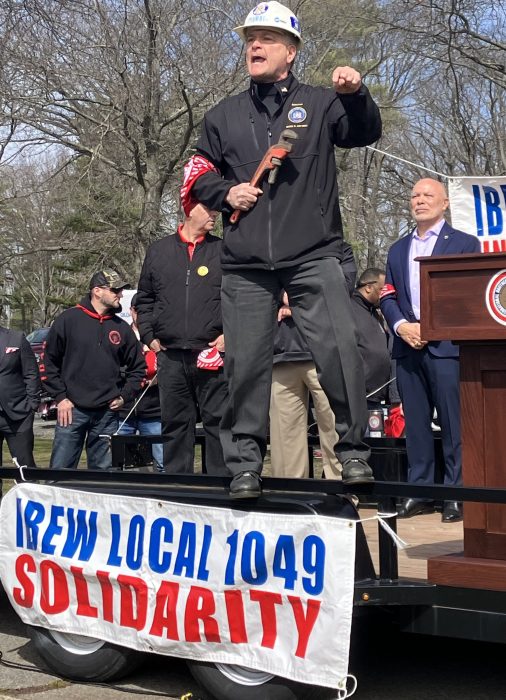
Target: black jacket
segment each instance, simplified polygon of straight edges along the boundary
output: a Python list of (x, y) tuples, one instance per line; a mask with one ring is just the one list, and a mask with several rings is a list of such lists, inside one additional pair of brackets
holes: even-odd
[[(388, 346), (388, 336), (378, 311), (375, 307), (362, 296), (359, 291), (355, 291), (351, 297), (354, 304), (354, 316), (357, 329), (358, 345), (363, 361), (366, 384), (366, 393), (369, 394), (390, 379), (391, 373), (391, 358)], [(370, 397), (369, 400), (379, 402), (388, 398), (389, 390), (388, 385)]]
[(196, 245), (191, 261), (189, 257), (187, 244), (177, 234), (165, 237), (153, 243), (148, 249), (139, 280), (137, 295), (138, 327), (143, 342), (149, 346), (153, 339), (158, 338), (163, 345), (170, 349), (183, 349), (200, 350), (205, 348), (222, 333), (222, 325), (220, 292), (222, 275), (220, 261), (222, 240), (210, 234), (206, 235), (203, 242)]
[(36, 358), (28, 342), (22, 332), (7, 329), (0, 326), (0, 411), (11, 421), (20, 421), (36, 411), (40, 403), (41, 385)]
[[(119, 412), (120, 420), (123, 420), (130, 414), (130, 419), (138, 418), (139, 419), (154, 419), (161, 420), (161, 409), (160, 404), (159, 389), (157, 384), (148, 387), (150, 388), (143, 394), (145, 387), (142, 387), (136, 398), (121, 408)], [(144, 395), (131, 414), (130, 412), (139, 396)]]
[[(131, 401), (125, 404), (118, 412), (121, 420), (124, 420), (130, 413), (130, 419), (138, 418), (139, 419), (154, 419), (161, 420), (161, 412), (159, 390), (158, 383), (156, 378), (146, 391), (146, 383), (151, 376), (149, 373), (136, 397)], [(153, 351), (146, 350), (139, 341), (145, 359), (148, 352), (154, 357)], [(142, 396), (131, 414), (130, 412), (140, 396)]]
[[(213, 162), (220, 171), (222, 178), (211, 172), (203, 174), (193, 185), (194, 196), (213, 210), (224, 210), (224, 241), (222, 262), (225, 269), (247, 267), (267, 269), (285, 267), (328, 256), (341, 258), (342, 225), (339, 206), (334, 146), (347, 148), (369, 145), (381, 136), (381, 123), (379, 111), (364, 85), (353, 95), (339, 96), (331, 89), (300, 84), (292, 74), (285, 80), (277, 84), (283, 102), (271, 118), (259, 98), (257, 85), (252, 81), (249, 90), (225, 99), (206, 114), (202, 133), (197, 145), (198, 151)], [(278, 142), (281, 132), (287, 128), (295, 131), (298, 137), (292, 152), (281, 166), (275, 184), (269, 185), (266, 178), (261, 185), (263, 194), (249, 212), (241, 214), (238, 224), (231, 227), (224, 198), (231, 186), (250, 180), (267, 149)]]
[[(137, 394), (145, 375), (146, 367), (140, 344), (129, 325), (115, 314), (99, 316), (91, 305), (90, 296), (85, 296), (77, 306), (66, 310), (56, 318), (48, 335), (42, 364), (40, 368), (44, 385), (50, 395), (58, 401), (68, 397), (78, 408), (95, 409), (105, 408), (111, 400), (121, 395), (127, 403)], [(122, 366), (126, 368), (124, 380), (121, 373)]]

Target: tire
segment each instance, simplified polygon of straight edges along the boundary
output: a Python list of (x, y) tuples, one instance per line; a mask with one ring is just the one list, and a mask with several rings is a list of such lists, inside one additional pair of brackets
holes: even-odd
[(207, 693), (217, 700), (329, 700), (336, 697), (337, 691), (326, 688), (301, 684), (265, 672), (248, 669), (242, 666), (210, 663), (188, 660), (187, 664), (192, 675)]
[(95, 638), (59, 632), (27, 625), (28, 633), (37, 651), (50, 669), (60, 676), (74, 680), (101, 682), (105, 682), (120, 678), (135, 670), (142, 662), (144, 655), (140, 652), (111, 644)]

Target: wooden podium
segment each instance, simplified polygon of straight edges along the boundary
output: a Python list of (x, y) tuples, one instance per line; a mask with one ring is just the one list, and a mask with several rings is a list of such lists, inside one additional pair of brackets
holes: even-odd
[[(492, 254), (470, 254), (455, 256), (437, 256), (421, 259), (420, 268), (421, 296), (421, 335), (426, 340), (452, 340), (460, 344), (460, 379), (463, 479), (464, 486), (506, 487), (506, 253)], [(464, 507), (464, 552), (460, 555), (451, 555), (428, 559), (428, 580), (443, 585), (506, 591), (506, 505), (466, 503)]]

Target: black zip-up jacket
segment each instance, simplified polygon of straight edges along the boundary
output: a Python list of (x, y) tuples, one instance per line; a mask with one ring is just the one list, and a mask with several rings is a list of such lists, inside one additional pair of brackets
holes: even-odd
[[(111, 400), (121, 395), (127, 403), (137, 394), (146, 373), (146, 367), (140, 344), (130, 326), (115, 314), (100, 316), (91, 305), (90, 296), (85, 296), (78, 305), (63, 312), (55, 320), (48, 334), (41, 371), (44, 386), (49, 394), (58, 402), (66, 398), (71, 400), (76, 407), (97, 410), (105, 408)], [(121, 371), (124, 366), (124, 379)]]
[[(205, 173), (192, 186), (196, 198), (212, 209), (224, 211), (224, 240), (222, 261), (224, 269), (248, 267), (266, 269), (288, 267), (307, 261), (329, 256), (341, 258), (342, 225), (339, 206), (334, 146), (349, 148), (371, 144), (381, 136), (381, 122), (379, 110), (364, 85), (354, 95), (338, 95), (331, 89), (300, 84), (291, 73), (287, 79), (275, 84), (281, 95), (281, 104), (271, 118), (258, 95), (258, 86), (252, 81), (248, 90), (224, 100), (206, 114), (197, 150), (216, 165), (222, 177), (213, 172)], [(269, 185), (266, 178), (261, 182), (263, 193), (251, 210), (242, 213), (236, 226), (229, 224), (230, 211), (224, 200), (231, 186), (250, 180), (267, 149), (278, 142), (283, 129), (293, 129), (298, 137), (288, 158), (282, 162), (275, 185)]]
[(220, 262), (222, 239), (207, 233), (202, 243), (197, 243), (191, 261), (188, 252), (188, 247), (178, 234), (167, 236), (151, 244), (147, 251), (140, 277), (137, 294), (138, 327), (141, 339), (148, 347), (155, 337), (168, 349), (202, 350), (222, 333), (222, 323), (220, 294), (222, 273)]
[[(358, 346), (363, 360), (366, 385), (366, 391), (368, 395), (390, 379), (391, 373), (391, 358), (388, 346), (388, 334), (382, 322), (377, 308), (368, 301), (359, 291), (355, 291), (351, 297), (354, 304), (354, 315), (358, 336)], [(389, 394), (389, 386), (387, 385), (370, 397), (369, 400), (379, 402), (387, 398)]]

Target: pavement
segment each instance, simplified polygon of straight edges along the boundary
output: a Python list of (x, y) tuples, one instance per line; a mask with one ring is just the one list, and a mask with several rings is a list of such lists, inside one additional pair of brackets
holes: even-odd
[(133, 674), (113, 684), (85, 684), (59, 678), (46, 669), (27, 633), (26, 628), (12, 608), (0, 585), (0, 700), (13, 700), (18, 697), (27, 700), (92, 700), (99, 694), (101, 700), (149, 700), (162, 697), (166, 700), (206, 700), (189, 673), (187, 666), (183, 660), (146, 654), (142, 666)]
[(55, 425), (56, 421), (43, 421), (40, 417), (36, 416), (34, 422), (34, 437), (39, 438), (53, 439), (54, 435)]
[[(404, 634), (398, 631), (390, 619), (386, 617), (379, 619), (356, 619), (353, 626), (349, 671), (358, 677), (357, 700), (481, 700), (504, 700), (506, 693), (504, 685), (504, 669), (505, 645)], [(112, 684), (87, 684), (74, 682), (54, 676), (44, 665), (28, 635), (25, 627), (14, 611), (0, 586), (0, 700), (69, 700), (93, 700), (98, 693), (101, 700), (149, 700), (162, 697), (166, 700), (204, 700), (206, 696), (192, 678), (184, 661), (169, 657), (146, 654), (141, 667), (125, 679)], [(39, 419), (34, 423), (37, 437), (51, 438), (54, 430), (54, 422), (45, 423)]]

